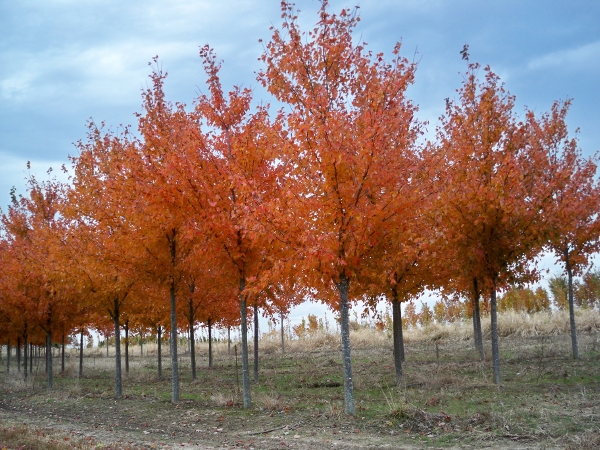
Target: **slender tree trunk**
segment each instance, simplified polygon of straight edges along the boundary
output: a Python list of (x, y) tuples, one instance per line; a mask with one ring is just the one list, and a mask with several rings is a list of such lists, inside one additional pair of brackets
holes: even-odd
[(84, 332), (83, 327), (80, 331), (80, 337), (79, 366), (79, 378), (82, 378), (83, 374), (83, 342)]
[(62, 335), (61, 348), (61, 373), (64, 373), (65, 369), (65, 336), (64, 331)]
[(33, 372), (33, 361), (34, 347), (33, 343), (30, 342), (29, 353), (30, 364), (29, 365), (29, 373), (32, 374)]
[(172, 402), (176, 402), (179, 401), (179, 381), (178, 372), (177, 329), (176, 306), (176, 302), (175, 281), (172, 277), (170, 285), (171, 323), (171, 334), (170, 332), (171, 340), (170, 346), (171, 352), (171, 363), (172, 375), (171, 379), (172, 391)]
[(342, 351), (344, 375), (344, 387), (345, 409), (346, 414), (353, 415), (355, 411), (351, 357), (350, 333), (349, 326), (349, 299), (348, 299), (350, 279), (343, 273), (337, 286), (340, 296), (340, 307)]
[(158, 325), (157, 330), (157, 334), (158, 356), (158, 378), (161, 379), (162, 377), (162, 327)]
[(17, 367), (19, 374), (21, 371), (21, 338), (19, 337), (18, 336), (17, 340), (16, 357), (17, 363)]
[(259, 328), (258, 309), (258, 305), (255, 303), (253, 307), (254, 317), (253, 316), (254, 322), (254, 382), (258, 383), (258, 376), (259, 378), (258, 372), (259, 364), (258, 366), (259, 348)]
[(241, 345), (242, 355), (242, 374), (243, 396), (243, 400), (244, 408), (251, 408), (251, 396), (249, 374), (248, 350), (247, 333), (247, 314), (246, 299), (244, 291), (245, 285), (245, 279), (242, 275), (240, 279), (239, 290), (240, 313), (241, 323), (241, 337), (242, 341)]
[(195, 339), (195, 335), (194, 330), (193, 323), (190, 323), (189, 332), (190, 345), (190, 349), (192, 376), (192, 380), (196, 380), (197, 374), (196, 364)]
[(228, 354), (231, 354), (231, 339), (230, 334), (231, 328), (229, 325), (227, 329), (228, 333), (228, 339), (227, 337), (228, 343)]
[(402, 368), (402, 363), (404, 360), (404, 350), (402, 329), (401, 306), (398, 297), (397, 290), (393, 288), (392, 295), (392, 313), (393, 335), (393, 347), (396, 376), (396, 384), (399, 388), (402, 384), (402, 379), (403, 375)]
[(209, 357), (209, 367), (211, 370), (213, 366), (213, 362), (212, 341), (212, 320), (208, 319), (207, 323), (208, 327), (208, 343), (209, 349), (208, 353)]
[(28, 374), (28, 348), (27, 333), (24, 333), (23, 339), (24, 343), (24, 379), (27, 380)]
[(566, 257), (566, 268), (568, 280), (568, 301), (569, 307), (570, 329), (572, 345), (572, 354), (574, 359), (579, 359), (578, 344), (577, 339), (575, 318), (574, 305), (573, 280), (573, 276), (572, 271), (567, 252)]
[(129, 320), (128, 318), (125, 322), (124, 326), (125, 334), (125, 369), (127, 376), (129, 373), (129, 328), (128, 323), (129, 325)]
[(109, 355), (109, 337), (107, 333), (105, 337), (106, 343), (106, 356), (108, 359)]
[[(196, 370), (195, 338), (194, 333), (194, 325), (195, 313), (193, 305), (193, 300), (190, 296), (189, 303), (189, 332), (190, 352), (191, 360), (192, 380), (196, 380), (197, 375)], [(193, 294), (195, 287), (193, 283), (189, 288), (190, 290), (190, 294)]]
[(286, 353), (285, 352), (285, 348), (284, 329), (284, 316), (283, 312), (280, 312), (281, 328), (281, 344), (282, 354)]
[(6, 369), (6, 373), (9, 373), (10, 371), (11, 350), (11, 348), (10, 340), (7, 341), (7, 342), (7, 350), (6, 355), (7, 353)]
[(46, 331), (46, 347), (47, 369), (47, 389), (51, 391), (53, 384), (53, 366), (52, 343), (52, 332), (50, 326)]
[(490, 303), (491, 309), (491, 317), (492, 339), (492, 350), (493, 368), (494, 384), (501, 384), (500, 362), (499, 349), (498, 324), (497, 319), (497, 312), (496, 289), (495, 280), (492, 284), (491, 299)]
[(120, 306), (118, 296), (114, 300), (114, 318), (113, 316), (114, 323), (115, 345), (115, 398), (122, 398), (122, 377), (121, 354), (120, 329)]
[(480, 292), (478, 288), (478, 283), (476, 278), (473, 278), (474, 289), (473, 306), (473, 316), (474, 338), (474, 343), (477, 350), (479, 354), (480, 359), (482, 362), (485, 358), (482, 335), (481, 321), (480, 308)]

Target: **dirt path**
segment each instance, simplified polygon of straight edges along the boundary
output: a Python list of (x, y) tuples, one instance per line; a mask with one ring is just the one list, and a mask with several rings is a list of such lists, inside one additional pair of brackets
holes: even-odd
[[(164, 401), (159, 408), (149, 407), (146, 399), (128, 399), (117, 402), (109, 398), (95, 398), (93, 404), (83, 399), (41, 402), (39, 398), (22, 398), (0, 402), (0, 421), (3, 426), (27, 426), (45, 434), (61, 436), (80, 442), (88, 442), (92, 448), (136, 449), (159, 448), (185, 448), (204, 449), (227, 448), (260, 449), (266, 450), (291, 448), (298, 449), (411, 449), (442, 448), (426, 442), (422, 436), (389, 431), (363, 424), (356, 419), (340, 418), (336, 421), (318, 416), (302, 416), (298, 413), (277, 414), (260, 412), (250, 413), (247, 418), (229, 417), (217, 411), (189, 402), (172, 405)], [(470, 443), (445, 444), (444, 448), (476, 449), (480, 448), (499, 449), (509, 447), (513, 450), (547, 448), (564, 448), (549, 442), (520, 442), (508, 439), (487, 441), (474, 438)], [(155, 406), (156, 401), (149, 404)]]

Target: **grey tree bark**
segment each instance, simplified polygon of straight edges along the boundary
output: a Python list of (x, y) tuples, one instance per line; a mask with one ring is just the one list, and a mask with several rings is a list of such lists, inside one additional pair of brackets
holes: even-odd
[(28, 374), (28, 346), (27, 333), (25, 332), (23, 337), (24, 341), (24, 379), (27, 380)]
[(344, 388), (345, 410), (346, 414), (351, 415), (355, 414), (355, 409), (353, 389), (353, 380), (351, 358), (350, 331), (349, 328), (349, 301), (348, 297), (349, 291), (349, 279), (343, 272), (340, 277), (340, 281), (337, 286), (340, 296), (340, 307), (342, 352), (343, 360), (344, 382)]
[(280, 313), (281, 327), (281, 344), (282, 354), (286, 353), (285, 352), (285, 348), (284, 329), (284, 316), (283, 312)]
[(10, 340), (7, 341), (7, 342), (7, 350), (6, 354), (7, 354), (6, 360), (7, 358), (6, 365), (6, 372), (9, 373), (10, 371), (11, 350), (11, 348)]
[(161, 379), (162, 377), (162, 327), (158, 325), (157, 330), (157, 334), (158, 356), (158, 378)]
[(83, 342), (84, 332), (83, 327), (80, 331), (79, 360), (79, 378), (82, 378), (83, 374)]
[(47, 390), (51, 390), (53, 385), (53, 372), (52, 337), (52, 332), (50, 327), (46, 331), (46, 347), (47, 369)]
[(391, 292), (393, 296), (392, 301), (392, 313), (393, 335), (393, 347), (396, 377), (396, 384), (399, 388), (402, 384), (403, 373), (402, 368), (402, 362), (404, 362), (404, 351), (402, 327), (401, 307), (397, 292), (395, 289)]
[(243, 292), (245, 287), (245, 279), (242, 275), (239, 282), (239, 299), (240, 307), (241, 329), (241, 337), (242, 341), (241, 345), (242, 359), (242, 380), (243, 400), (244, 408), (251, 408), (251, 396), (249, 374), (248, 348), (247, 333), (247, 309), (245, 293)]
[(125, 334), (125, 371), (128, 376), (129, 373), (129, 328), (128, 323), (129, 325), (129, 320), (128, 318), (125, 322), (124, 326)]
[(17, 369), (19, 373), (21, 370), (21, 338), (19, 337), (17, 338), (16, 357)]
[(122, 397), (122, 376), (121, 353), (120, 330), (120, 305), (119, 298), (115, 297), (114, 301), (113, 320), (114, 324), (115, 344), (115, 397), (118, 398)]
[[(195, 348), (195, 335), (194, 331), (193, 324), (190, 324), (189, 329), (190, 350), (191, 364), (192, 380), (195, 381), (197, 376)], [(190, 309), (192, 309), (191, 304), (190, 305)]]
[(258, 366), (259, 344), (259, 329), (258, 310), (258, 306), (255, 302), (253, 309), (254, 317), (253, 315), (254, 327), (254, 383), (258, 383), (259, 374), (258, 373)]
[[(170, 286), (170, 304), (171, 312), (170, 316), (171, 326), (171, 343), (170, 347), (171, 351), (171, 361), (172, 375), (171, 379), (172, 389), (172, 402), (176, 402), (179, 401), (179, 382), (177, 344), (177, 328), (176, 305), (176, 288), (174, 275), (171, 275)], [(171, 259), (171, 268), (175, 267), (176, 255), (176, 234), (174, 229), (172, 235), (168, 237), (169, 239)]]
[(213, 366), (213, 360), (212, 339), (212, 320), (208, 319), (207, 323), (208, 327), (208, 344), (209, 348), (208, 353), (209, 359), (209, 363), (208, 365), (211, 370)]
[(497, 311), (496, 290), (496, 286), (494, 281), (493, 283), (490, 302), (491, 310), (492, 345), (493, 372), (494, 382), (496, 384), (501, 384), (500, 362), (499, 349), (498, 324), (497, 319)]
[(566, 256), (566, 268), (568, 280), (568, 298), (569, 310), (570, 326), (570, 330), (572, 345), (572, 354), (574, 359), (579, 359), (578, 344), (577, 339), (574, 306), (573, 278), (573, 273), (572, 268), (570, 264), (567, 251), (565, 254)]
[(473, 316), (474, 338), (474, 343), (477, 351), (478, 351), (480, 360), (483, 361), (485, 357), (482, 335), (481, 321), (480, 308), (480, 292), (478, 286), (477, 278), (473, 278), (474, 291), (473, 304)]
[(175, 282), (173, 278), (171, 281), (170, 290), (171, 316), (170, 318), (171, 322), (170, 342), (172, 375), (171, 379), (172, 389), (172, 402), (176, 402), (179, 401), (179, 383), (178, 370), (177, 329), (176, 306)]
[(64, 331), (62, 335), (61, 346), (61, 373), (64, 373), (65, 369), (65, 336)]

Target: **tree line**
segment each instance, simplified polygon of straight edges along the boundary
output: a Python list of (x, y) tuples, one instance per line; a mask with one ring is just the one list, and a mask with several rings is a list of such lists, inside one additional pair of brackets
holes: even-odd
[[(237, 86), (225, 92), (219, 77), (221, 62), (208, 45), (200, 48), (208, 93), (198, 95), (191, 107), (167, 99), (163, 90), (166, 77), (156, 57), (151, 63), (150, 86), (144, 90), (136, 130), (90, 122), (87, 139), (77, 144), (78, 154), (71, 158), (68, 183), (29, 177), (27, 196), (12, 195), (12, 202), (3, 216), (0, 256), (0, 334), (4, 342), (23, 346), (26, 360), (28, 343), (51, 345), (63, 336), (94, 329), (115, 338), (115, 394), (122, 396), (121, 330), (149, 330), (155, 334), (170, 333), (172, 400), (179, 401), (178, 332), (187, 332), (191, 338), (192, 371), (195, 378), (194, 328), (200, 323), (213, 327), (241, 327), (243, 404), (251, 407), (248, 319), (254, 320), (254, 379), (258, 381), (258, 314), (283, 318), (293, 305), (308, 299), (324, 302), (339, 313), (342, 350), (345, 409), (349, 415), (355, 412), (349, 321), (350, 304), (360, 300), (371, 306), (390, 301), (393, 319), (394, 362), (397, 384), (401, 384), (404, 353), (400, 304), (417, 298), (426, 289), (440, 292), (451, 303), (467, 298), (471, 304), (476, 350), (484, 358), (480, 319), (482, 299), (490, 306), (494, 382), (501, 383), (499, 344), (497, 325), (498, 293), (539, 278), (535, 257), (551, 250), (565, 269), (574, 358), (579, 357), (575, 329), (573, 277), (580, 275), (598, 246), (598, 209), (600, 186), (596, 178), (596, 157), (585, 158), (565, 123), (571, 100), (556, 101), (547, 113), (516, 112), (516, 100), (492, 70), (470, 61), (467, 45), (461, 53), (467, 67), (455, 96), (448, 97), (433, 140), (425, 139), (426, 124), (418, 119), (418, 107), (406, 94), (415, 80), (417, 65), (401, 55), (401, 44), (395, 45), (389, 58), (369, 50), (352, 35), (360, 19), (355, 8), (333, 14), (322, 0), (315, 28), (303, 33), (293, 4), (282, 2), (282, 25), (271, 28), (272, 36), (260, 58), (264, 66), (257, 78), (279, 110), (254, 98), (253, 90)], [(52, 361), (49, 357), (47, 386), (52, 389)]]

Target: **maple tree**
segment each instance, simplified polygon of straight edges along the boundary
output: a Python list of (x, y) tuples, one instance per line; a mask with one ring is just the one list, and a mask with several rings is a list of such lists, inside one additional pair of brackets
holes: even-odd
[[(552, 191), (552, 179), (547, 173), (550, 149), (540, 138), (538, 125), (545, 121), (546, 115), (540, 121), (531, 111), (526, 112), (526, 121), (518, 121), (514, 111), (514, 97), (508, 94), (496, 75), (487, 66), (484, 70), (485, 78), (480, 82), (477, 76), (479, 65), (470, 63), (463, 85), (458, 91), (459, 99), (456, 103), (448, 99), (439, 134), (439, 142), (447, 157), (446, 175), (448, 182), (439, 206), (449, 245), (454, 249), (456, 261), (460, 261), (454, 279), (454, 288), (461, 292), (473, 292), (476, 306), (480, 292), (484, 292), (490, 299), (492, 330), (492, 350), (494, 382), (501, 383), (497, 322), (497, 290), (507, 285), (535, 279), (535, 269), (529, 264), (542, 249), (547, 239), (543, 212), (547, 210)], [(545, 131), (553, 131), (548, 127), (544, 127)]]
[(549, 148), (550, 176), (553, 180), (552, 202), (545, 212), (550, 230), (549, 246), (563, 265), (567, 276), (567, 297), (569, 312), (573, 359), (579, 358), (574, 309), (574, 288), (573, 277), (582, 273), (583, 269), (589, 265), (589, 257), (600, 249), (600, 218), (598, 214), (600, 207), (600, 182), (596, 179), (597, 157), (584, 159), (577, 145), (577, 140), (569, 137), (566, 122), (566, 117), (570, 102), (560, 104), (556, 103), (548, 114), (544, 115), (537, 124), (536, 136), (540, 137), (537, 145)]
[(204, 46), (200, 52), (208, 78), (209, 95), (201, 95), (196, 101), (195, 113), (198, 120), (211, 130), (205, 138), (206, 151), (203, 156), (201, 168), (203, 176), (188, 177), (186, 188), (190, 190), (195, 214), (203, 218), (204, 232), (210, 236), (210, 249), (215, 252), (214, 257), (222, 271), (221, 277), (225, 282), (220, 286), (225, 292), (225, 298), (229, 298), (227, 291), (236, 293), (239, 308), (242, 343), (242, 372), (244, 407), (251, 407), (251, 398), (248, 369), (247, 329), (248, 297), (259, 292), (267, 282), (272, 266), (272, 255), (276, 248), (276, 233), (267, 233), (265, 223), (273, 221), (271, 212), (273, 201), (277, 196), (276, 174), (278, 170), (273, 149), (277, 127), (269, 123), (266, 107), (259, 106), (254, 114), (250, 112), (252, 92), (235, 86), (226, 99), (219, 78), (220, 65), (210, 47)]
[(317, 24), (306, 34), (301, 32), (293, 5), (284, 1), (282, 5), (283, 30), (275, 29), (262, 57), (267, 68), (258, 75), (261, 82), (277, 100), (290, 105), (291, 111), (287, 116), (288, 137), (292, 143), (281, 156), (287, 174), (282, 182), (289, 193), (294, 206), (285, 214), (293, 214), (302, 231), (297, 238), (298, 265), (306, 275), (309, 285), (340, 312), (344, 374), (345, 413), (351, 414), (355, 412), (348, 318), (351, 284), (368, 277), (365, 262), (375, 251), (376, 244), (385, 236), (388, 219), (405, 210), (413, 198), (403, 188), (413, 167), (411, 146), (419, 132), (413, 121), (415, 106), (405, 98), (405, 90), (413, 82), (415, 66), (399, 55), (400, 44), (394, 48), (392, 62), (385, 61), (382, 54), (373, 55), (365, 49), (365, 44), (352, 43), (352, 32), (359, 20), (356, 10), (343, 9), (339, 15), (328, 13), (328, 1), (322, 1)]

